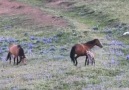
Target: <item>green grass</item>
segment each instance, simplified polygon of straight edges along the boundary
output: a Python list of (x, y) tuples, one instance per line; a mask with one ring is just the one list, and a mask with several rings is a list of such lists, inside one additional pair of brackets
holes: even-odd
[[(114, 49), (118, 50), (119, 49), (123, 51), (125, 55), (129, 53), (126, 48), (119, 46), (114, 45), (110, 46), (108, 45), (113, 41), (104, 37), (110, 33), (102, 29), (108, 26), (113, 34), (114, 35), (113, 40), (115, 39), (123, 41), (125, 44), (129, 44), (127, 38), (123, 37), (119, 37), (124, 30), (125, 31), (128, 29), (121, 29), (122, 31), (115, 29), (117, 28), (112, 28), (112, 25), (119, 23), (128, 23), (126, 14), (128, 14), (128, 11), (125, 11), (128, 6), (127, 0), (119, 1), (121, 0), (97, 0), (99, 1), (93, 0), (91, 3), (90, 0), (83, 1), (85, 0), (74, 0), (71, 2), (76, 2), (72, 7), (72, 8), (67, 11), (49, 7), (45, 7), (46, 1), (44, 0), (17, 0), (31, 5), (34, 7), (38, 8), (56, 16), (62, 15), (69, 22), (69, 26), (64, 28), (49, 26), (50, 27), (34, 24), (30, 17), (17, 15), (13, 16), (0, 16), (0, 32), (1, 30), (0, 36), (15, 38), (20, 41), (16, 42), (21, 44), (25, 42), (28, 43), (33, 43), (35, 46), (31, 54), (27, 53), (28, 49), (27, 47), (23, 45), (26, 53), (27, 59), (27, 65), (23, 65), (21, 64), (17, 66), (12, 64), (8, 64), (5, 60), (0, 62), (0, 89), (5, 90), (13, 89), (28, 90), (82, 90), (89, 89), (87, 90), (99, 89), (99, 90), (103, 89), (105, 90), (109, 88), (113, 89), (114, 88), (129, 88), (128, 84), (129, 68), (129, 62), (125, 60), (125, 56), (119, 56), (110, 53), (110, 49)], [(83, 43), (93, 39), (98, 37), (105, 46), (101, 49), (96, 47), (92, 50), (95, 54), (96, 66), (84, 66), (84, 62), (85, 58), (79, 58), (77, 67), (74, 66), (69, 57), (69, 54), (72, 46), (77, 43)], [(46, 44), (41, 42), (36, 44), (36, 40), (30, 40), (30, 36), (34, 36), (39, 38), (43, 38), (43, 37), (47, 38), (57, 36), (58, 40), (51, 43)], [(1, 45), (7, 46), (9, 42), (0, 43)], [(100, 29), (96, 31), (90, 28), (97, 27)], [(115, 63), (112, 63), (112, 58), (115, 58)], [(45, 53), (40, 53), (41, 50), (45, 51)], [(7, 26), (11, 27), (8, 31)], [(5, 56), (8, 52), (4, 52)], [(51, 49), (52, 47), (52, 51), (48, 51)], [(54, 46), (54, 51), (53, 49)]]

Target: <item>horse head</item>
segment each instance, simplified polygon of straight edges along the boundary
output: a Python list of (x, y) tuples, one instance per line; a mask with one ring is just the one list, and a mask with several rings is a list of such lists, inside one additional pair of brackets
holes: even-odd
[(100, 39), (94, 39), (95, 43), (95, 45), (101, 48), (103, 47), (100, 41), (98, 40)]
[(23, 48), (19, 45), (18, 44), (19, 50), (19, 55), (23, 63), (26, 64), (26, 56), (25, 56)]

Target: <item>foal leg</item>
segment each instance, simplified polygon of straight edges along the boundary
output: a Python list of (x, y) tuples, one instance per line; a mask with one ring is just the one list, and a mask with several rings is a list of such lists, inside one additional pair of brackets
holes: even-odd
[(92, 57), (91, 59), (91, 65), (95, 64), (94, 63), (94, 59)]
[(95, 66), (95, 59), (93, 57), (93, 63)]
[(17, 57), (17, 66), (18, 64), (18, 55)]
[(86, 67), (87, 59), (87, 55), (85, 61), (85, 65)]

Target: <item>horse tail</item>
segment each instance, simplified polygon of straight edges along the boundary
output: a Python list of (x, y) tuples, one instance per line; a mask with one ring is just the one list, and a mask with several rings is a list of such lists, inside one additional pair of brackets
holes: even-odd
[(11, 61), (11, 53), (9, 51), (6, 59), (6, 62), (9, 58)]
[(75, 56), (75, 46), (73, 46), (70, 53), (70, 57), (72, 62), (75, 63), (74, 54)]

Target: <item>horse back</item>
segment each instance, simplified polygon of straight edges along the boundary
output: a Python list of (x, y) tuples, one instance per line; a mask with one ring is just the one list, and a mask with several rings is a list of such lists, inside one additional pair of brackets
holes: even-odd
[(83, 44), (76, 44), (75, 47), (75, 51), (77, 55), (86, 55), (86, 51), (90, 50), (87, 48), (89, 47), (87, 47)]
[(18, 49), (17, 45), (13, 44), (9, 46), (9, 52), (14, 55), (17, 56), (18, 56), (19, 51), (19, 47)]

